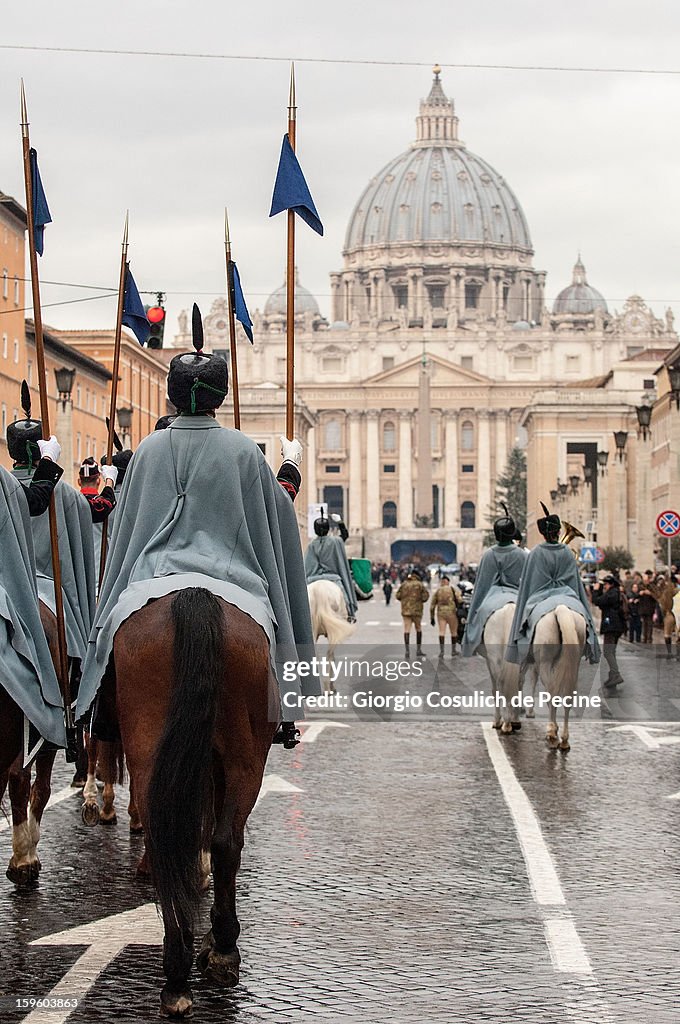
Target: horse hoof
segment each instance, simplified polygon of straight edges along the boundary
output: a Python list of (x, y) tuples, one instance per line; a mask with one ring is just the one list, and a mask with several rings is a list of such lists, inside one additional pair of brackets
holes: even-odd
[(501, 730), (502, 726), (500, 721), (494, 721), (493, 725), (492, 727), (497, 730)]
[(546, 741), (548, 745), (551, 749), (557, 749), (559, 745), (559, 742), (557, 737), (553, 735), (546, 735)]
[(144, 831), (143, 825), (139, 821), (139, 823), (131, 821), (129, 826), (129, 830), (131, 835), (143, 835)]
[(532, 709), (530, 709), (526, 711), (526, 717), (527, 719), (531, 719), (535, 718), (535, 711)]
[(566, 741), (562, 741), (559, 745), (559, 749), (563, 752), (568, 752), (570, 749), (570, 744)]
[(193, 1016), (193, 997), (190, 989), (186, 989), (178, 994), (170, 991), (164, 986), (160, 996), (161, 1005), (160, 1010), (161, 1016), (170, 1017), (189, 1017)]
[(143, 880), (151, 880), (151, 873), (147, 858), (146, 850), (136, 867), (136, 876)]
[(28, 887), (38, 882), (41, 865), (38, 859), (34, 862), (18, 866), (10, 862), (5, 876), (19, 888), (23, 888)]
[(513, 732), (520, 731), (522, 727), (522, 726), (521, 722), (513, 722), (511, 723)]
[(513, 729), (511, 723), (502, 723), (500, 732), (505, 735), (512, 733)]
[(100, 822), (100, 809), (96, 802), (86, 802), (82, 805), (81, 812), (81, 816), (83, 823), (89, 827), (94, 827)]
[(117, 816), (115, 812), (109, 816), (100, 815), (100, 821), (102, 825), (113, 825), (117, 824)]
[(238, 951), (228, 954), (222, 954), (213, 949), (208, 955), (208, 961), (204, 973), (207, 979), (222, 987), (230, 988), (236, 986), (239, 981), (239, 972), (240, 958)]

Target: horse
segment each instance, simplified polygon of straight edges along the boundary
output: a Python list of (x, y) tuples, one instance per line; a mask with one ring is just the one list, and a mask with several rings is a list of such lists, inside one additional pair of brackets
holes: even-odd
[[(114, 784), (123, 785), (125, 762), (121, 740), (103, 741), (85, 732), (84, 739), (87, 756), (87, 776), (83, 791), (83, 803), (81, 809), (81, 816), (84, 823), (91, 827), (98, 824), (111, 825), (117, 823), (117, 814), (114, 806), (115, 798)], [(143, 830), (136, 806), (132, 786), (128, 808), (130, 820), (129, 826), (131, 834), (140, 834)], [(99, 807), (97, 780), (99, 778), (103, 784), (102, 795), (102, 808)]]
[[(6, 736), (4, 728), (0, 748), (4, 755), (3, 763), (0, 767), (0, 800), (8, 784), (12, 817), (12, 854), (6, 873), (7, 878), (20, 888), (30, 885), (38, 881), (41, 865), (37, 852), (42, 816), (51, 794), (51, 775), (56, 753), (54, 748), (41, 748), (35, 760), (35, 781), (31, 784), (32, 771), (31, 766), (23, 768), (23, 713), (4, 690), (0, 687), (0, 704), (9, 701), (7, 709), (0, 708), (0, 722), (4, 722), (7, 713), (7, 725), (12, 734), (11, 740)], [(40, 617), (56, 671), (58, 664), (58, 647), (56, 618), (49, 608), (40, 600), (39, 605)], [(7, 765), (7, 759), (13, 755), (12, 759)]]
[[(521, 729), (517, 704), (517, 696), (519, 692), (520, 669), (518, 665), (505, 661), (505, 654), (516, 606), (514, 602), (509, 602), (493, 612), (486, 621), (482, 635), (483, 650), (496, 700), (493, 727), (503, 734), (508, 734)], [(515, 704), (511, 703), (515, 697)]]
[[(307, 587), (313, 634), (315, 642), (320, 636), (326, 636), (328, 640), (328, 659), (333, 660), (336, 647), (347, 639), (354, 631), (355, 627), (347, 621), (347, 614), (345, 598), (342, 589), (332, 580), (320, 579), (308, 584)], [(336, 687), (324, 677), (324, 689), (334, 692)]]
[(202, 853), (210, 848), (214, 881), (212, 923), (198, 955), (198, 966), (211, 981), (228, 988), (238, 984), (240, 959), (237, 943), (240, 927), (236, 912), (236, 875), (239, 867), (246, 822), (256, 802), (280, 709), (278, 685), (271, 669), (268, 640), (263, 630), (244, 612), (202, 588), (188, 588), (161, 597), (135, 612), (119, 627), (114, 640), (112, 664), (102, 683), (101, 700), (117, 716), (128, 768), (145, 833), (147, 854), (165, 929), (163, 964), (166, 981), (161, 993), (161, 1013), (179, 1017), (190, 1014), (194, 999), (188, 982), (193, 960), (193, 935), (204, 878)]
[(550, 696), (550, 720), (547, 727), (546, 741), (551, 748), (570, 751), (568, 723), (570, 708), (563, 705), (563, 721), (561, 739), (557, 724), (557, 705), (553, 702), (556, 697), (570, 697), (577, 693), (579, 666), (584, 653), (586, 637), (586, 624), (584, 616), (564, 605), (559, 605), (540, 618), (535, 629), (528, 661), (533, 661), (535, 668), (532, 695), (535, 695), (536, 682), (538, 677)]

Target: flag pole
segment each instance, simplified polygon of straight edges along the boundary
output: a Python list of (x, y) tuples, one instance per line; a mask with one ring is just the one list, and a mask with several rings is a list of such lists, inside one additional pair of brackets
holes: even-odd
[[(291, 208), (287, 212), (287, 271), (286, 275), (287, 295), (287, 321), (286, 325), (287, 337), (286, 409), (286, 437), (291, 441), (294, 436), (294, 344), (295, 322), (295, 212)], [(291, 148), (295, 153), (296, 145), (296, 102), (294, 65), (292, 62), (290, 83), (288, 113), (288, 135)]]
[[(27, 221), (37, 368), (42, 428), (43, 436), (48, 439), (51, 434), (50, 430), (39, 281), (35, 235), (33, 189), (30, 155), (30, 134), (23, 78), (21, 84), (21, 122), (23, 161), (27, 216)], [(51, 554), (54, 583), (58, 655), (57, 674), (64, 703), (67, 745), (66, 750), (66, 761), (75, 761), (77, 756), (76, 735), (71, 698), (64, 614), (55, 501), (53, 491), (48, 508)]]
[[(127, 267), (128, 237), (129, 211), (126, 211), (123, 236), (119, 280), (118, 300), (115, 333), (109, 420), (106, 455), (107, 465), (111, 465), (114, 443), (115, 423), (122, 329)], [(102, 530), (99, 573), (99, 588), (101, 588), (105, 570), (107, 547), (108, 515), (102, 523)]]
[(236, 340), (235, 316), (234, 265), (232, 260), (228, 216), (227, 210), (225, 206), (225, 250), (227, 285), (231, 364), (231, 386), (233, 405), (234, 425), (235, 429), (240, 430), (240, 408)]

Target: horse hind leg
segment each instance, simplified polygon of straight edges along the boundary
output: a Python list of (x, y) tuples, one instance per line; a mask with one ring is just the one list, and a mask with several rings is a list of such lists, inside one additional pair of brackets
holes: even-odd
[(34, 831), (29, 820), (28, 810), (31, 785), (31, 770), (22, 768), (20, 761), (15, 761), (9, 772), (9, 789), (12, 817), (12, 854), (6, 873), (7, 878), (19, 887), (28, 886), (37, 880), (40, 868), (35, 848)]
[(550, 720), (547, 727), (546, 737), (546, 741), (551, 749), (556, 749), (559, 744), (558, 727), (556, 717), (556, 707), (551, 698), (550, 705)]
[(243, 829), (237, 830), (234, 823), (234, 808), (225, 808), (212, 840), (211, 849), (215, 896), (211, 914), (211, 930), (205, 935), (197, 960), (197, 965), (209, 980), (223, 987), (234, 987), (239, 981), (240, 956), (237, 945), (240, 928), (236, 911), (236, 878), (243, 846)]
[(570, 709), (565, 706), (561, 739), (559, 745), (559, 749), (564, 752), (570, 751), (568, 722)]
[(85, 785), (82, 792), (84, 801), (81, 808), (81, 816), (83, 821), (87, 826), (92, 827), (98, 824), (100, 819), (100, 812), (98, 800), (98, 789), (96, 783), (96, 777), (97, 757), (99, 741), (88, 734), (86, 741), (87, 759), (87, 776)]

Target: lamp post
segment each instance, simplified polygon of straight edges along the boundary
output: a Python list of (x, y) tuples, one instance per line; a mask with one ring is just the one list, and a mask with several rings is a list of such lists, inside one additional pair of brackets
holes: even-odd
[(130, 430), (132, 423), (133, 412), (132, 408), (119, 408), (117, 411), (117, 416), (122, 436), (121, 440), (124, 448), (128, 448), (131, 446), (130, 435)]
[(612, 520), (611, 529), (612, 543), (616, 546), (628, 548), (628, 516), (627, 469), (625, 452), (628, 436), (628, 431), (621, 430), (613, 432), (616, 449), (615, 478), (615, 514)]
[(55, 426), (56, 434), (62, 447), (63, 456), (64, 474), (67, 483), (73, 485), (75, 480), (73, 456), (72, 402), (71, 397), (76, 371), (65, 366), (54, 370), (58, 394), (57, 411)]
[(642, 395), (641, 404), (635, 408), (638, 426), (638, 431), (635, 448), (635, 459), (637, 496), (635, 513), (636, 519), (636, 542), (634, 555), (636, 566), (652, 566), (654, 562), (654, 539), (651, 487), (651, 445), (646, 442), (652, 437), (650, 428), (654, 398), (648, 391)]

